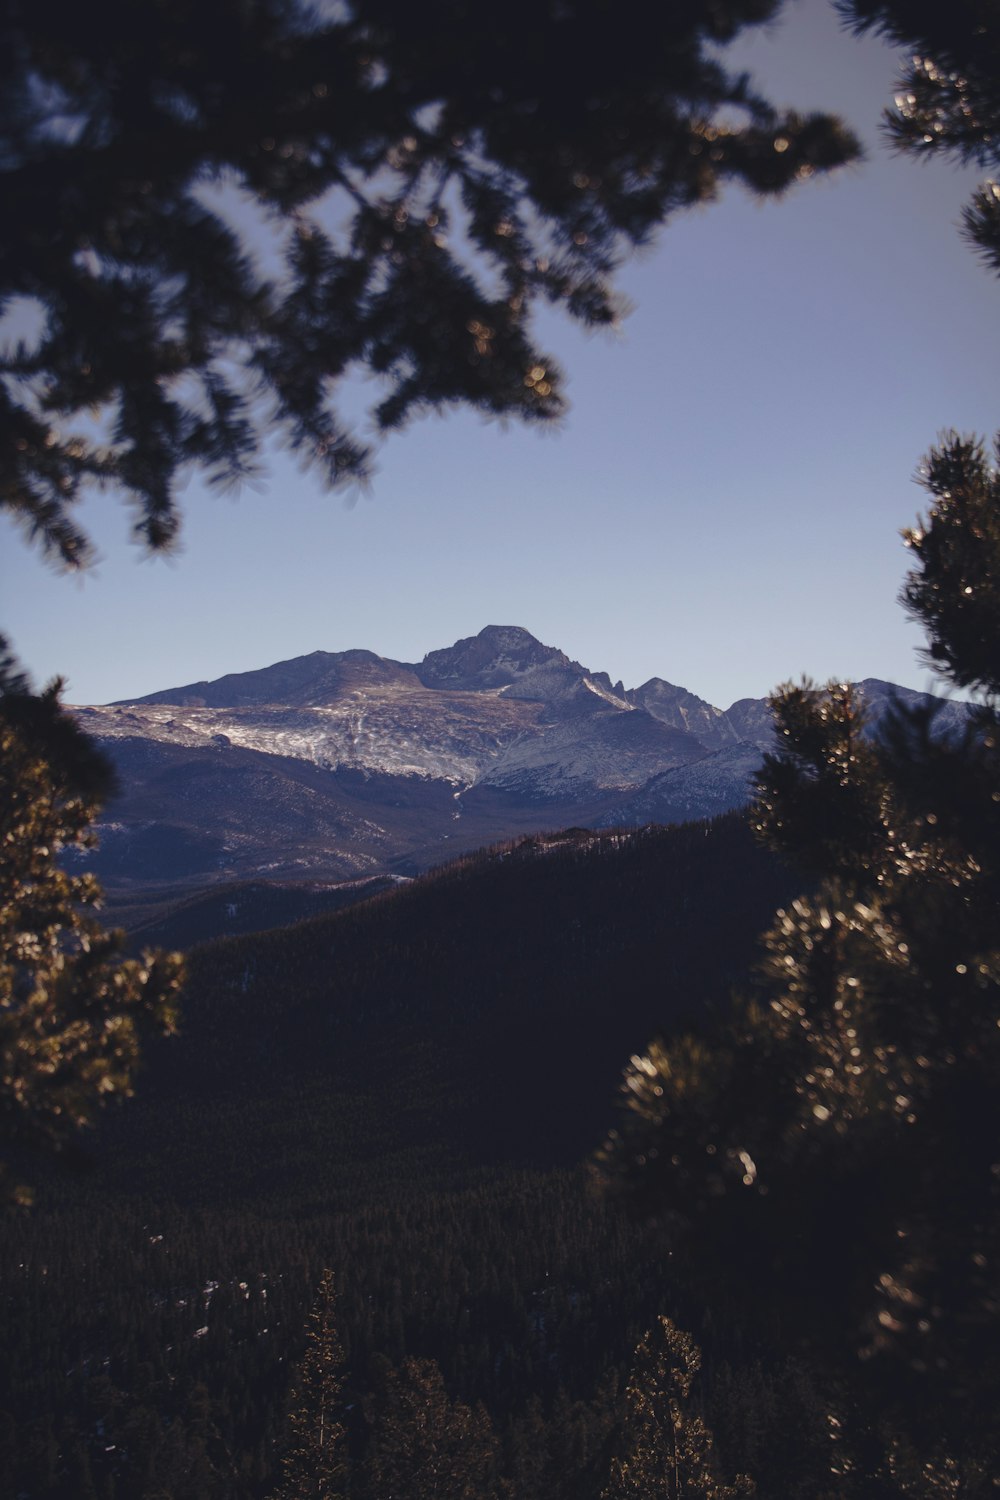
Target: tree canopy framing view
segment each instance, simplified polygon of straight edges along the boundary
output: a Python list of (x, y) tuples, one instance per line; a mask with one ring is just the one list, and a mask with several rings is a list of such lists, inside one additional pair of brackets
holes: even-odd
[[(778, 13), (780, 0), (660, 7), (584, 0), (475, 18), (456, 0), (419, 7), (365, 0), (310, 12), (289, 0), (103, 3), (83, 14), (43, 0), (4, 8), (0, 171), (9, 229), (0, 252), (0, 307), (37, 321), (0, 359), (0, 502), (59, 566), (85, 567), (91, 551), (72, 509), (91, 484), (114, 486), (135, 509), (137, 537), (152, 551), (168, 549), (178, 534), (177, 482), (193, 467), (224, 484), (253, 472), (263, 433), (277, 428), (330, 486), (364, 479), (371, 455), (336, 416), (337, 383), (364, 368), (384, 382), (373, 420), (380, 434), (452, 401), (541, 423), (560, 415), (561, 373), (532, 337), (532, 309), (549, 301), (590, 327), (615, 320), (614, 271), (675, 212), (711, 199), (727, 179), (765, 195), (856, 158), (851, 132), (830, 116), (780, 113), (722, 65), (726, 42)], [(780, 746), (759, 771), (751, 820), (760, 839), (801, 869), (809, 889), (774, 916), (752, 989), (687, 1032), (653, 1042), (626, 1072), (621, 1120), (597, 1163), (604, 1186), (658, 1226), (689, 1310), (717, 1299), (753, 1345), (807, 1368), (830, 1402), (829, 1492), (869, 1500), (983, 1499), (997, 1487), (997, 1266), (1000, 1250), (1000, 542), (998, 469), (979, 439), (946, 432), (919, 471), (931, 508), (904, 536), (914, 560), (901, 601), (928, 633), (927, 659), (949, 688), (975, 691), (980, 705), (961, 738), (940, 737), (931, 710), (898, 712), (873, 742), (848, 684), (782, 686), (772, 699)], [(97, 886), (63, 868), (110, 788), (105, 768), (59, 705), (59, 683), (36, 696), (7, 656), (0, 663), (0, 780), (4, 794), (0, 875), (0, 1096), (4, 1153), (61, 1146), (104, 1100), (131, 1092), (140, 1018), (172, 1030), (182, 967), (172, 954), (129, 959), (92, 916)], [(945, 152), (988, 168), (998, 163), (1000, 26), (987, 0), (960, 0), (945, 13), (925, 0), (837, 0), (846, 21), (916, 50), (888, 126), (904, 153)], [(702, 1367), (694, 1341), (664, 1316), (638, 1347), (622, 1425), (593, 1415), (610, 1494), (749, 1494), (752, 1479), (723, 1480), (713, 1445), (727, 1434), (687, 1405)], [(448, 1458), (449, 1494), (500, 1495), (501, 1450), (485, 1410), (451, 1398), (436, 1363), (409, 1358), (381, 1375), (381, 1418), (361, 1486), (404, 1488)], [(346, 1485), (350, 1466), (332, 1272), (325, 1272), (310, 1326), (282, 1496)], [(265, 274), (250, 238), (228, 223), (212, 187), (239, 191), (265, 216), (283, 258)], [(963, 232), (991, 269), (1000, 269), (1000, 194), (987, 182), (966, 211)]]
[[(313, 11), (293, 0), (199, 6), (192, 0), (157, 0), (141, 8), (111, 0), (75, 17), (57, 0), (4, 10), (3, 190), (7, 231), (0, 259), (0, 307), (26, 303), (40, 322), (0, 360), (4, 424), (0, 500), (57, 562), (78, 568), (89, 560), (88, 540), (74, 521), (72, 505), (91, 483), (114, 484), (135, 507), (137, 536), (155, 551), (177, 536), (176, 479), (192, 465), (224, 485), (252, 473), (262, 430), (279, 430), (325, 484), (353, 483), (369, 474), (370, 452), (336, 417), (336, 386), (353, 371), (374, 371), (386, 389), (373, 414), (376, 431), (394, 430), (416, 413), (460, 401), (488, 414), (551, 422), (563, 409), (561, 372), (532, 339), (531, 316), (538, 302), (553, 303), (587, 326), (607, 325), (617, 316), (613, 271), (676, 211), (711, 200), (729, 179), (765, 195), (856, 158), (855, 138), (832, 116), (781, 113), (723, 65), (724, 44), (777, 14), (781, 0), (732, 0), (664, 8), (583, 0), (549, 8), (521, 4), (474, 16), (457, 0), (414, 7), (375, 0)], [(210, 189), (236, 189), (265, 219), (279, 241), (280, 269), (265, 275), (252, 237), (232, 226)], [(67, 425), (95, 409), (104, 421), (100, 440)]]

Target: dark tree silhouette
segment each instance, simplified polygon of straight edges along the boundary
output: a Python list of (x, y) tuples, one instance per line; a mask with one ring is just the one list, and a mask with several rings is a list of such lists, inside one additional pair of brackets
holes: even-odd
[[(933, 0), (837, 0), (837, 9), (856, 33), (875, 32), (908, 52), (909, 62), (898, 82), (893, 109), (885, 111), (887, 137), (900, 150), (919, 159), (944, 153), (964, 164), (976, 164), (988, 170), (1000, 169), (1000, 18), (993, 0), (960, 0), (944, 6)], [(1000, 187), (990, 179), (977, 190), (963, 215), (964, 235), (992, 269), (1000, 272)]]
[[(357, 0), (311, 9), (295, 0), (104, 1), (76, 10), (56, 0), (4, 7), (0, 25), (0, 183), (5, 231), (0, 257), (0, 306), (24, 314), (25, 335), (0, 358), (0, 501), (56, 561), (78, 567), (90, 554), (71, 507), (89, 483), (113, 483), (135, 507), (137, 536), (155, 550), (175, 538), (177, 476), (194, 467), (221, 484), (252, 472), (261, 432), (278, 429), (327, 484), (366, 476), (370, 455), (338, 418), (330, 398), (351, 371), (375, 371), (384, 386), (374, 425), (387, 432), (420, 411), (462, 401), (485, 413), (546, 422), (562, 412), (561, 374), (532, 338), (531, 315), (539, 302), (554, 303), (587, 325), (608, 325), (618, 314), (611, 278), (620, 260), (677, 210), (710, 200), (728, 179), (764, 195), (856, 157), (856, 141), (831, 117), (779, 112), (721, 64), (719, 46), (779, 13), (780, 0), (692, 0), (680, 7), (584, 0), (543, 7), (520, 0), (487, 10), (456, 0)], [(100, 438), (80, 418), (96, 409), (104, 420)], [(264, 227), (246, 231), (251, 209)]]
[[(864, 739), (861, 708), (847, 685), (785, 685), (772, 698), (779, 748), (761, 767), (753, 818), (759, 836), (809, 873), (814, 889), (780, 913), (764, 938), (758, 989), (705, 1032), (656, 1043), (633, 1061), (624, 1083), (625, 1114), (599, 1156), (605, 1180), (661, 1219), (691, 1275), (720, 1298), (753, 1287), (741, 1317), (848, 1379), (862, 1417), (864, 1458), (855, 1464), (864, 1495), (990, 1494), (1000, 1438), (992, 1405), (998, 1338), (994, 1271), (1000, 1251), (1000, 845), (1000, 479), (980, 440), (947, 432), (917, 474), (933, 500), (928, 515), (903, 535), (916, 560), (900, 600), (929, 636), (925, 658), (948, 686), (976, 690), (982, 703), (963, 735), (945, 734), (931, 709), (895, 710), (874, 742)], [(1000, 26), (995, 5), (969, 0), (944, 8), (923, 0), (838, 0), (838, 9), (857, 31), (876, 31), (911, 50), (912, 61), (886, 125), (900, 150), (996, 165), (1000, 114)], [(966, 236), (1000, 270), (1000, 197), (987, 182), (965, 215)]]
[(752, 1482), (743, 1475), (732, 1485), (720, 1478), (712, 1434), (698, 1410), (691, 1390), (701, 1368), (701, 1354), (692, 1338), (662, 1315), (637, 1347), (626, 1391), (626, 1412), (622, 1427), (620, 1452), (612, 1461), (611, 1476), (600, 1500), (733, 1500), (756, 1493)]
[[(925, 657), (937, 672), (960, 687), (987, 693), (995, 701), (1000, 695), (1000, 663), (997, 656), (997, 642), (1000, 638), (1000, 599), (995, 582), (1000, 573), (1000, 479), (981, 442), (951, 432), (931, 451), (920, 477), (933, 499), (932, 525), (920, 522), (903, 535), (920, 564), (910, 576), (900, 597), (912, 618), (930, 625), (931, 642)], [(1000, 463), (1000, 439), (994, 449)]]
[(478, 1404), (474, 1407), (449, 1399), (438, 1364), (434, 1360), (409, 1358), (400, 1368), (387, 1370), (383, 1390), (371, 1403), (374, 1425), (369, 1463), (369, 1491), (374, 1500), (497, 1500), (499, 1492), (496, 1477), (497, 1445), (488, 1413)]
[(65, 854), (90, 845), (89, 826), (108, 787), (108, 771), (103, 759), (58, 703), (59, 682), (35, 696), (5, 653), (0, 656), (0, 1190), (23, 1201), (30, 1195), (20, 1179), (25, 1169), (24, 1152), (34, 1147), (63, 1148), (76, 1128), (90, 1123), (101, 1104), (130, 1094), (138, 1055), (140, 1021), (171, 1030), (183, 966), (177, 955), (146, 953), (138, 960), (123, 957), (124, 934), (104, 931), (95, 914), (101, 891), (92, 876), (70, 873)]
[(664, 1217), (679, 1260), (723, 1303), (749, 1285), (740, 1317), (851, 1379), (870, 1422), (884, 1422), (883, 1477), (920, 1454), (932, 1470), (953, 1468), (970, 1496), (986, 1493), (998, 1436), (992, 1402), (998, 1329), (992, 1270), (1000, 1253), (1000, 1126), (995, 1103), (1000, 1087), (1000, 579), (991, 501), (998, 482), (978, 443), (952, 436), (928, 460), (925, 480), (934, 498), (927, 518), (908, 536), (918, 560), (902, 596), (930, 633), (930, 657), (949, 682), (975, 684), (986, 698), (962, 735), (944, 733), (931, 709), (897, 710), (876, 741), (860, 739), (861, 719), (852, 692), (839, 685), (779, 689), (772, 700), (780, 746), (760, 771), (754, 820), (761, 838), (800, 865), (815, 885), (778, 916), (764, 940), (758, 987), (716, 1029), (658, 1044), (634, 1060), (626, 1080), (624, 1121), (603, 1152), (604, 1171), (634, 1201)]

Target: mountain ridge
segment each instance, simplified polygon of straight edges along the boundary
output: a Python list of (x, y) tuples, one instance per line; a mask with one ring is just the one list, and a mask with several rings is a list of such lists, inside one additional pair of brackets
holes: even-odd
[[(760, 758), (774, 743), (767, 699), (739, 699), (726, 711), (659, 676), (631, 689), (544, 643), (521, 626), (492, 625), (409, 664), (365, 650), (325, 651), (74, 712), (117, 764), (123, 793), (107, 811), (94, 868), (112, 884), (289, 878), (345, 880), (382, 873), (411, 874), (483, 844), (561, 826), (607, 827), (711, 817), (746, 803)], [(869, 678), (858, 686), (876, 728), (893, 698), (912, 703), (928, 697)], [(968, 705), (945, 703), (940, 711), (945, 732), (964, 721)]]

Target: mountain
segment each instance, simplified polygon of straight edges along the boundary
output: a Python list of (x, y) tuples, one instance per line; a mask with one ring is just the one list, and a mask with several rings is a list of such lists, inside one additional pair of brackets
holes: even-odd
[(585, 669), (556, 649), (545, 646), (521, 627), (486, 626), (477, 636), (462, 639), (450, 647), (428, 653), (420, 664), (413, 669), (425, 686), (452, 691), (463, 689), (477, 691), (510, 686), (526, 675), (547, 667), (554, 673), (565, 672), (572, 679), (585, 674)]
[[(136, 888), (169, 885), (192, 889), (229, 881), (351, 882), (381, 874), (411, 875), (459, 852), (525, 833), (564, 826), (608, 827), (711, 816), (742, 805), (772, 733), (767, 700), (743, 699), (724, 711), (658, 676), (628, 691), (605, 672), (590, 670), (518, 626), (492, 626), (409, 664), (361, 650), (315, 653), (255, 670), (154, 692), (138, 699), (76, 709), (82, 725), (104, 745), (118, 767), (122, 795), (108, 807), (94, 866), (119, 903)], [(909, 701), (921, 697), (870, 679), (860, 685), (876, 727), (895, 693)], [(942, 711), (948, 724), (961, 722), (966, 706), (949, 703)]]

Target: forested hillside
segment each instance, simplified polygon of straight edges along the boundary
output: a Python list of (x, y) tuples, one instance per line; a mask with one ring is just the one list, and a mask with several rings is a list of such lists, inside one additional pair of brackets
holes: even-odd
[[(194, 951), (181, 1036), (153, 1048), (135, 1100), (106, 1119), (85, 1171), (65, 1169), (43, 1181), (34, 1213), (2, 1226), (2, 1336), (7, 1352), (0, 1462), (16, 1493), (34, 1497), (257, 1497), (277, 1485), (286, 1413), (307, 1314), (325, 1264), (336, 1271), (348, 1426), (357, 1493), (363, 1494), (400, 1409), (400, 1380), (434, 1381), (437, 1362), (452, 1403), (484, 1403), (489, 1480), (461, 1493), (580, 1497), (600, 1493), (623, 1435), (623, 1391), (632, 1351), (658, 1313), (685, 1314), (656, 1237), (593, 1197), (577, 1167), (608, 1126), (623, 1061), (663, 1021), (692, 1016), (748, 972), (756, 936), (789, 880), (734, 818), (627, 835), (570, 833), (496, 849), (345, 911), (261, 935), (222, 941)], [(702, 1335), (715, 1402), (729, 1403), (727, 1462), (743, 1468), (783, 1402), (812, 1400), (787, 1370), (755, 1371), (729, 1334), (725, 1307)]]
[[(335, 914), (268, 933), (209, 944), (193, 955), (181, 1037), (157, 1048), (135, 1104), (110, 1120), (108, 1157), (123, 1174), (140, 1141), (152, 1141), (160, 1183), (178, 1196), (259, 1200), (261, 1166), (275, 1156), (274, 1133), (281, 1120), (295, 1139), (294, 1157), (280, 1160), (281, 1191), (297, 1206), (303, 1194), (337, 1202), (335, 1186), (361, 1155), (381, 1158), (390, 1150), (432, 1149), (458, 1164), (572, 1164), (593, 1147), (605, 1127), (623, 1063), (650, 1035), (720, 999), (745, 975), (756, 937), (790, 884), (735, 817), (713, 823), (599, 836), (580, 831), (515, 843), (444, 867), (423, 880)], [(221, 1145), (231, 1134), (241, 1160), (232, 1163), (202, 1145), (205, 1134)], [(312, 1090), (322, 1102), (303, 1112), (302, 1101)]]

